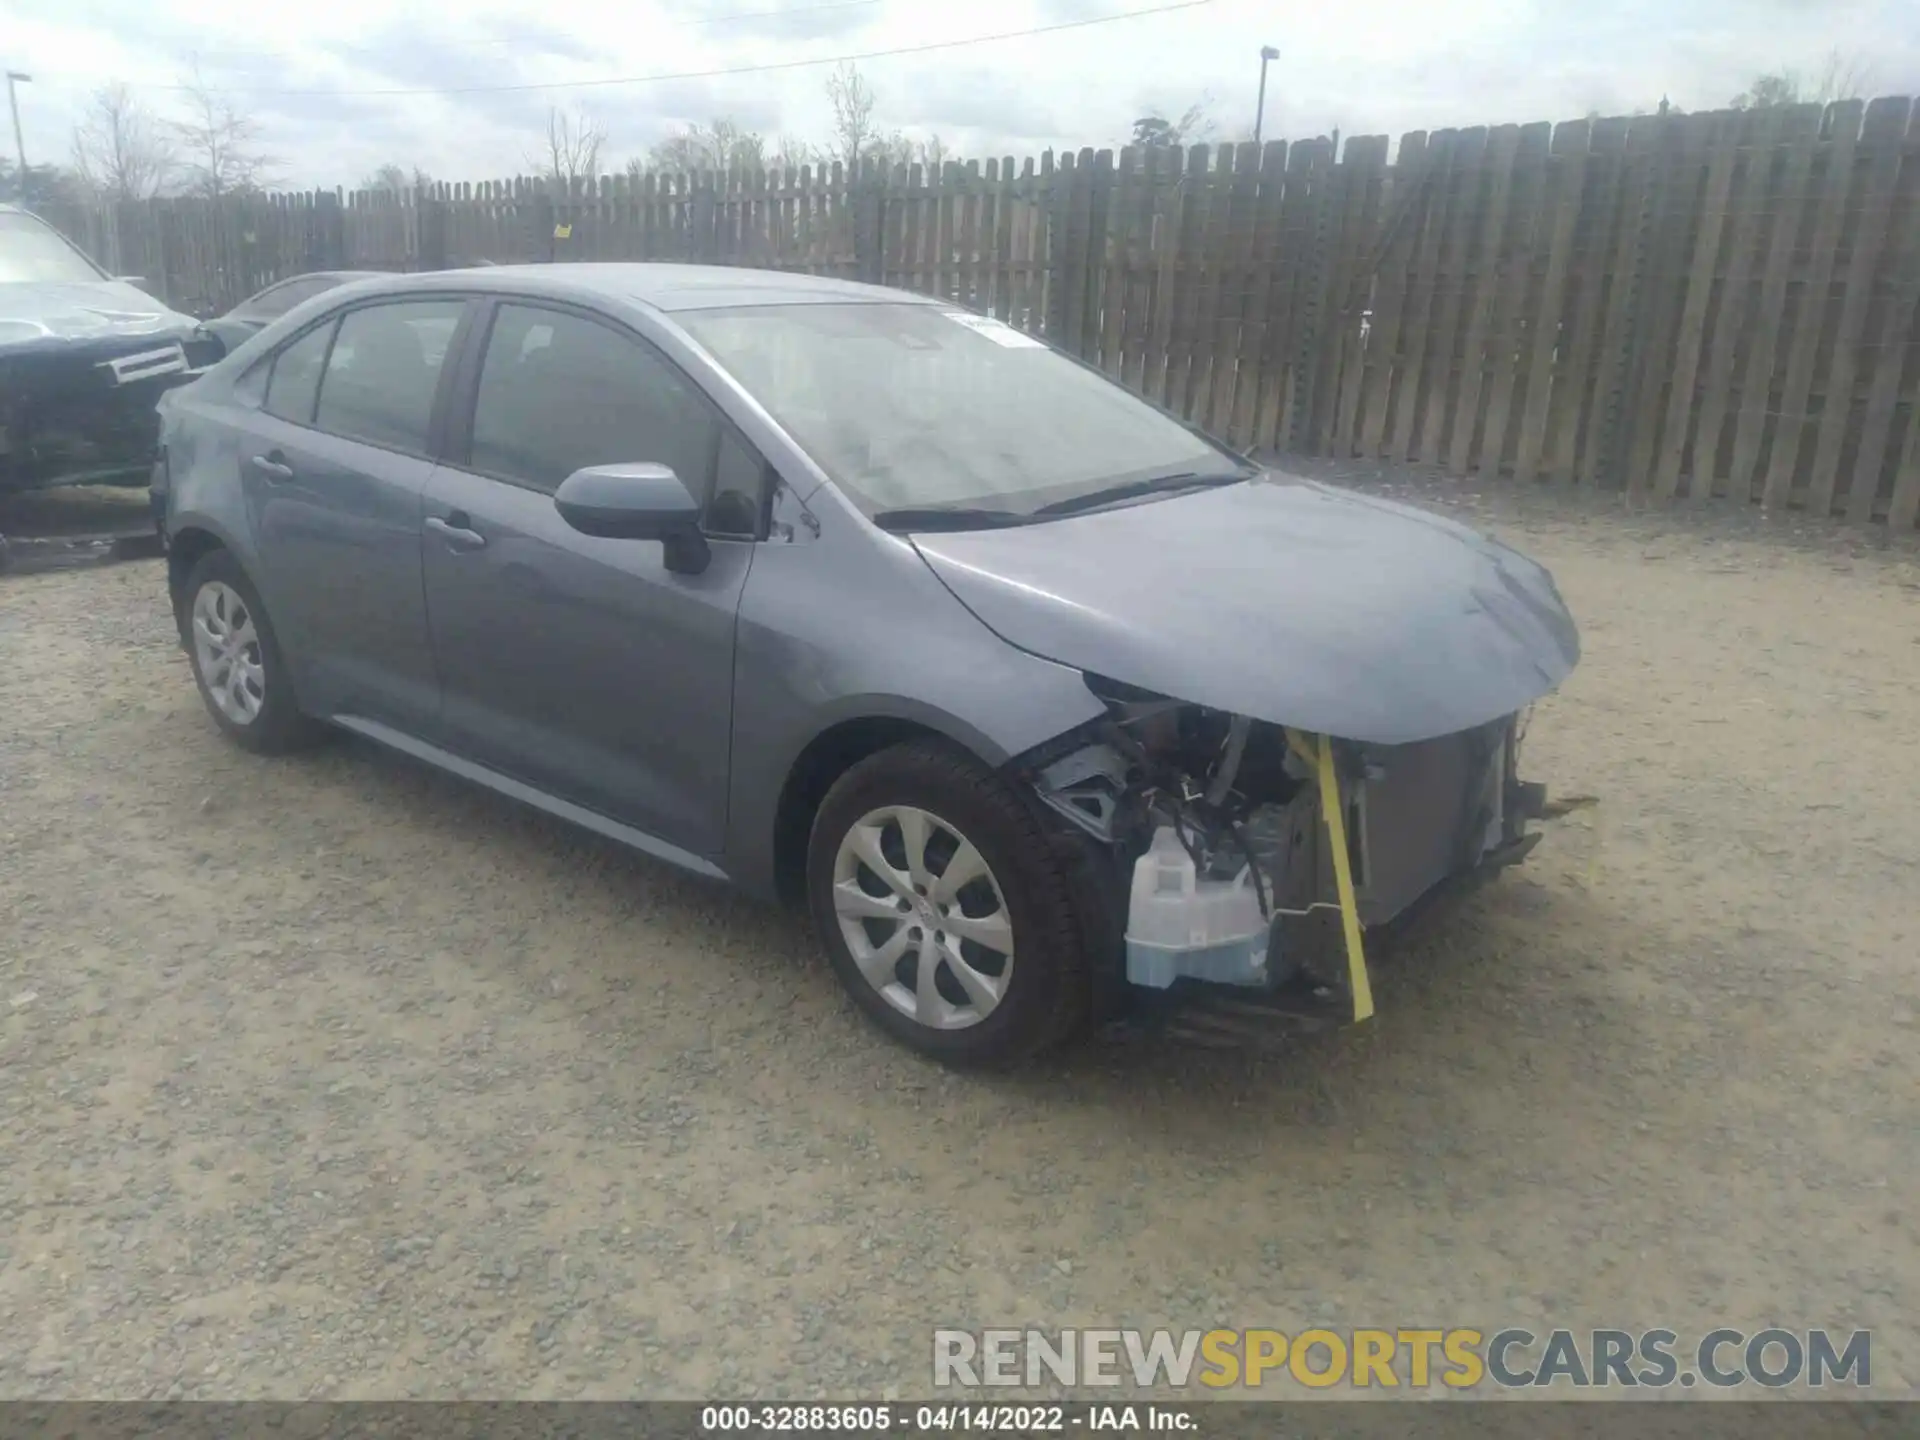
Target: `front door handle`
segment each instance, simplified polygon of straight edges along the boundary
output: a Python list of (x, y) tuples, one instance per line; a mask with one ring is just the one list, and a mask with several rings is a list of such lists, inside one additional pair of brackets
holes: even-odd
[(467, 524), (468, 517), (463, 512), (455, 511), (448, 518), (430, 517), (425, 520), (425, 528), (441, 537), (449, 549), (458, 552), (467, 552), (484, 548), (487, 539)]
[(284, 482), (292, 480), (294, 472), (291, 466), (276, 458), (278, 451), (271, 455), (257, 455), (252, 457), (250, 463), (253, 469), (270, 481), (275, 482)]

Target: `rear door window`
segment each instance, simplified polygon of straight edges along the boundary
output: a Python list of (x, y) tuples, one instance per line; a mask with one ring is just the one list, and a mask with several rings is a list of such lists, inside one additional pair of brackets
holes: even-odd
[(323, 431), (414, 454), (426, 454), (432, 413), (442, 364), (465, 303), (458, 298), (390, 302), (352, 310), (343, 315), (322, 382), (314, 423)]

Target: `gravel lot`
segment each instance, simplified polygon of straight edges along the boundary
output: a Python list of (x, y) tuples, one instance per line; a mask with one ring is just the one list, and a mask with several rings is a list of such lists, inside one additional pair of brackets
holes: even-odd
[(172, 640), (157, 561), (0, 579), (0, 1395), (158, 1397), (925, 1395), (933, 1325), (1420, 1325), (1873, 1327), (1875, 1391), (1912, 1395), (1920, 1374), (1915, 868), (1920, 846), (1920, 569), (1911, 550), (1712, 515), (1634, 516), (1551, 495), (1501, 503), (1434, 491), (1552, 564), (1585, 630), (1585, 664), (1533, 717), (1529, 773), (1600, 802), (1559, 822), (1527, 867), (1474, 899), (1439, 935), (1380, 975), (1375, 1023), (1236, 1056), (1106, 1040), (1017, 1078), (955, 1078), (888, 1046), (844, 1004), (802, 924), (354, 743), (284, 763), (252, 759), (217, 737)]

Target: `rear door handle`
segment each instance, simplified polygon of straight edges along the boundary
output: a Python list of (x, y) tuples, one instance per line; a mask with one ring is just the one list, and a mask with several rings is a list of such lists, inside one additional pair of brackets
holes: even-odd
[(251, 458), (250, 463), (253, 469), (270, 481), (283, 482), (292, 480), (294, 473), (292, 467), (281, 460), (269, 455), (256, 455)]
[(468, 518), (463, 511), (454, 511), (447, 518), (429, 517), (424, 522), (426, 529), (441, 537), (449, 549), (459, 553), (482, 549), (486, 544), (486, 537), (470, 527)]

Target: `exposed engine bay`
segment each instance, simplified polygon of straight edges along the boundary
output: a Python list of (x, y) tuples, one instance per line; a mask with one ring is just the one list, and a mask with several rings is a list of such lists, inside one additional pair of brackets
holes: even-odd
[[(1268, 722), (1182, 702), (1090, 676), (1088, 683), (1108, 707), (1108, 716), (1029, 756), (1028, 772), (1039, 799), (1094, 840), (1133, 881), (1127, 923), (1127, 980), (1161, 990), (1180, 980), (1270, 988), (1310, 975), (1342, 980), (1342, 869), (1355, 926), (1349, 946), (1358, 962), (1358, 928), (1387, 925), (1455, 877), (1518, 860), (1532, 844), (1524, 822), (1539, 811), (1544, 788), (1520, 783), (1516, 771), (1525, 715), (1510, 715), (1465, 732), (1398, 746), (1332, 741), (1327, 750), (1332, 790), (1319, 782), (1313, 738)], [(1322, 797), (1337, 792), (1340, 814), (1329, 825)], [(1345, 843), (1344, 867), (1333, 853), (1335, 835)]]

